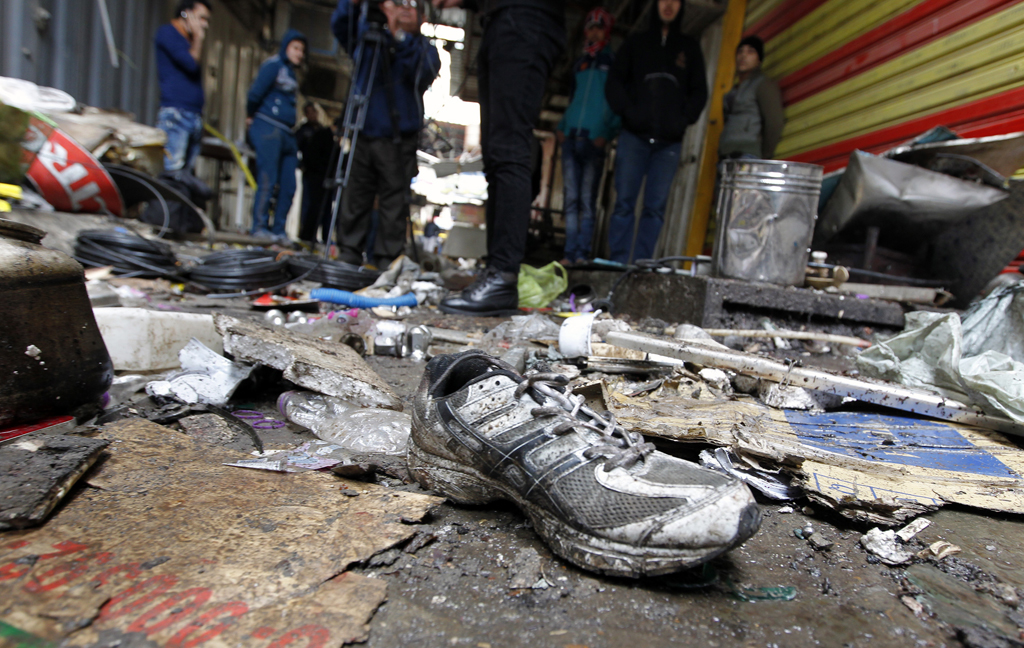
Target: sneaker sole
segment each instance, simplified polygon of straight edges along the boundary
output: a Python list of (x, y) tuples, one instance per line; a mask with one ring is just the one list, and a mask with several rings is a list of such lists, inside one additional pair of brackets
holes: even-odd
[(502, 317), (522, 314), (519, 309), (502, 309), (487, 311), (474, 311), (466, 309), (455, 308), (441, 304), (438, 308), (443, 312), (449, 314), (464, 315), (480, 317)]
[(426, 452), (410, 442), (408, 452), (408, 464), (410, 472), (424, 488), (441, 493), (454, 502), (460, 504), (484, 504), (499, 499), (512, 501), (528, 516), (538, 534), (558, 556), (584, 569), (612, 576), (635, 578), (673, 573), (707, 562), (737, 546), (753, 535), (760, 525), (761, 514), (755, 503), (744, 510), (736, 537), (725, 546), (694, 549), (668, 549), (637, 546), (596, 537), (582, 532), (561, 521), (544, 509), (522, 498), (518, 493), (464, 465)]

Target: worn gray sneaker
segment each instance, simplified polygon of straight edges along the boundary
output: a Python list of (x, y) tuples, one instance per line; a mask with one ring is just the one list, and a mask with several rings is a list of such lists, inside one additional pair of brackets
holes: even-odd
[(708, 561), (745, 541), (757, 531), (762, 516), (748, 488), (740, 481), (659, 452), (639, 434), (622, 429), (610, 415), (603, 416), (583, 405), (584, 398), (567, 390), (565, 376), (544, 372), (520, 376), (511, 366), (478, 350), (437, 357), (429, 362), (414, 402), (412, 433), (408, 449), (409, 470), (424, 487), (442, 493), (456, 503), (479, 504), (502, 498), (515, 502), (531, 520), (537, 532), (559, 556), (580, 567), (609, 575), (636, 577), (671, 573)]

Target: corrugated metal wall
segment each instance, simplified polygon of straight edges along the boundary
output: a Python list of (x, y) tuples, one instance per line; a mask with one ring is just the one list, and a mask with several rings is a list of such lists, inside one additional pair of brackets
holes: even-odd
[[(1, 0), (0, 7), (0, 74), (65, 90), (82, 103), (102, 108), (132, 112), (140, 123), (155, 124), (160, 99), (153, 38), (160, 25), (171, 18), (176, 0), (106, 0), (120, 67), (112, 66), (97, 0)], [(270, 54), (260, 47), (260, 34), (242, 24), (221, 0), (212, 0), (213, 12), (203, 54), (205, 97), (204, 119), (233, 141), (240, 142), (245, 136), (245, 96), (261, 62)], [(239, 202), (237, 177), (218, 184), (218, 172), (237, 173), (229, 164), (219, 169), (215, 162), (200, 158), (196, 174), (212, 186), (220, 186), (219, 207), (211, 211), (225, 215), (220, 222), (225, 227), (246, 228), (252, 192), (244, 189)]]
[(28, 80), (41, 85), (56, 87), (71, 94), (80, 102), (99, 107), (119, 109), (134, 113), (141, 122), (154, 123), (159, 100), (152, 39), (157, 28), (166, 17), (168, 1), (106, 0), (114, 41), (119, 52), (119, 68), (114, 68), (111, 62), (97, 0), (3, 0), (0, 4), (0, 74)]
[(776, 157), (825, 165), (826, 172), (844, 166), (851, 150), (882, 151), (938, 125), (946, 125), (966, 137), (1024, 131), (1024, 2), (1017, 0), (749, 0), (744, 34), (759, 34), (766, 42), (765, 71), (779, 82), (786, 107), (787, 122)]

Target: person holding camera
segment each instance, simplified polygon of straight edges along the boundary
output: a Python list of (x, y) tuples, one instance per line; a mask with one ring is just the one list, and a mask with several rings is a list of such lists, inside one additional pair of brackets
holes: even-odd
[[(422, 0), (362, 0), (340, 0), (331, 18), (331, 28), (340, 45), (356, 60), (361, 60), (360, 69), (352, 71), (355, 93), (368, 96), (368, 108), (363, 129), (355, 139), (350, 177), (343, 194), (337, 233), (339, 260), (358, 265), (363, 263), (363, 253), (371, 227), (371, 213), (377, 200), (379, 221), (371, 261), (379, 267), (385, 267), (402, 254), (406, 243), (411, 181), (416, 174), (416, 152), (423, 123), (423, 95), (440, 72), (440, 57), (435, 47), (420, 33), (423, 20)], [(374, 78), (370, 78), (373, 44), (366, 36), (370, 30), (382, 31), (385, 61), (379, 61)]]
[(180, 0), (175, 17), (171, 22), (160, 27), (155, 38), (156, 60), (160, 90), (160, 104), (156, 125), (167, 134), (166, 153), (164, 167), (166, 172), (191, 171), (199, 151), (203, 128), (202, 111), (205, 102), (200, 59), (211, 10), (207, 0)]

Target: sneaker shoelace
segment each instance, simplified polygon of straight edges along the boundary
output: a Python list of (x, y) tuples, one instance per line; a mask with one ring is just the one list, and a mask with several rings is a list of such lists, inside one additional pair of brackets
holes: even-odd
[[(552, 417), (558, 421), (548, 433), (555, 436), (586, 430), (600, 434), (599, 441), (583, 435), (591, 445), (582, 455), (589, 460), (599, 456), (605, 457), (604, 469), (607, 473), (618, 467), (628, 469), (656, 450), (654, 445), (644, 441), (641, 434), (627, 430), (618, 424), (613, 414), (600, 415), (584, 405), (585, 396), (573, 394), (568, 387), (568, 378), (562, 374), (537, 372), (524, 375), (515, 392), (518, 401), (528, 390), (535, 400), (554, 401), (555, 405), (542, 405), (531, 410), (531, 415), (538, 418)], [(583, 421), (578, 416), (582, 412), (594, 422)]]

